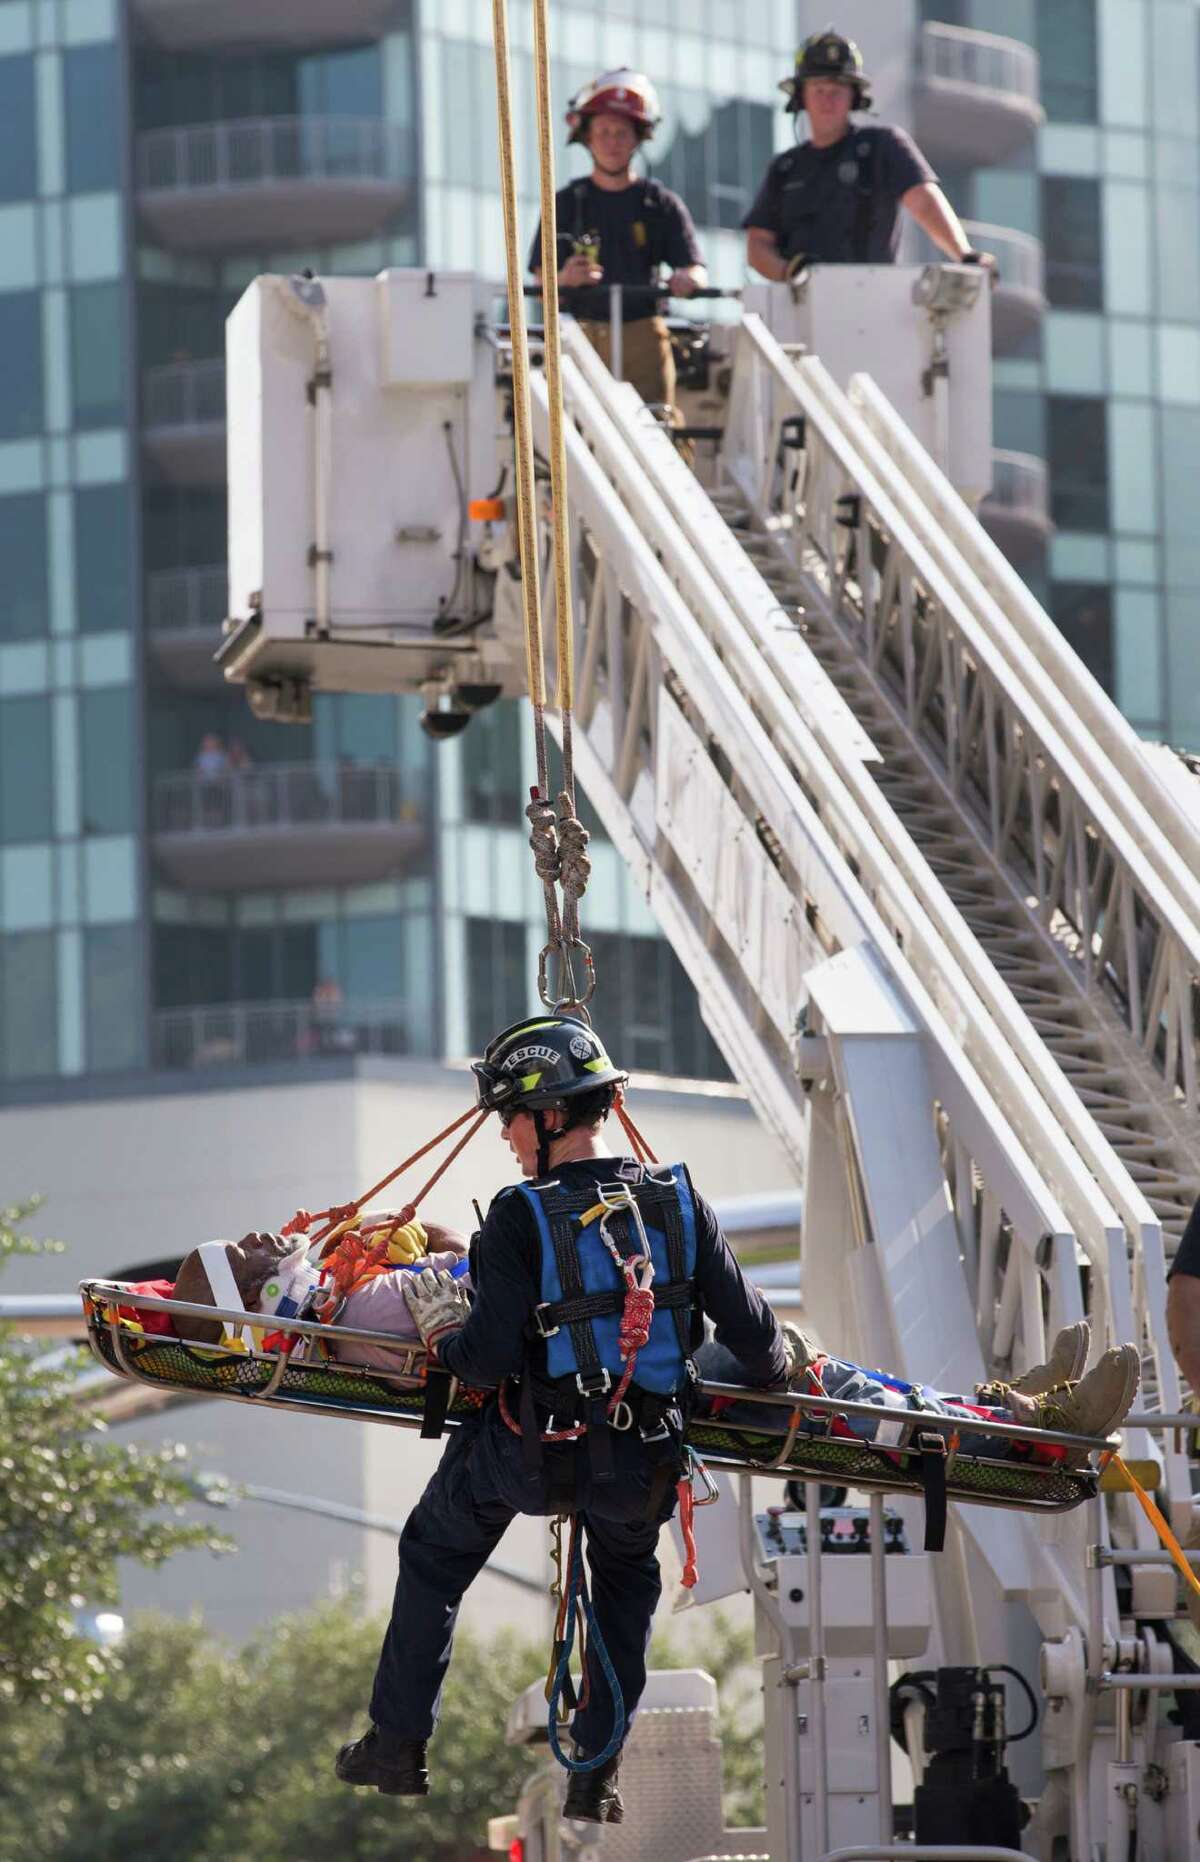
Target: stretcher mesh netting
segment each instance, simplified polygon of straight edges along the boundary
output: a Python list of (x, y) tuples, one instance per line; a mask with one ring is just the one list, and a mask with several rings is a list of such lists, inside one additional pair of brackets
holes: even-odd
[[(279, 1359), (219, 1346), (205, 1347), (142, 1332), (114, 1317), (110, 1302), (83, 1292), (92, 1349), (114, 1373), (169, 1390), (261, 1401), (264, 1406), (322, 1410), (372, 1420), (417, 1426), (424, 1413), (425, 1387), (420, 1377), (392, 1379), (320, 1359), (288, 1361), (280, 1373)], [(789, 1412), (783, 1408), (774, 1426), (695, 1414), (688, 1423), (687, 1441), (710, 1465), (768, 1471), (780, 1476), (920, 1495), (923, 1491), (917, 1451), (891, 1447), (884, 1451), (857, 1440), (797, 1434), (783, 1457), (780, 1452), (788, 1432)], [(1097, 1477), (1091, 1470), (974, 1456), (950, 1455), (946, 1469), (946, 1495), (962, 1501), (1052, 1511), (1071, 1509), (1096, 1493)], [(451, 1427), (476, 1416), (487, 1396), (456, 1385), (445, 1420)]]

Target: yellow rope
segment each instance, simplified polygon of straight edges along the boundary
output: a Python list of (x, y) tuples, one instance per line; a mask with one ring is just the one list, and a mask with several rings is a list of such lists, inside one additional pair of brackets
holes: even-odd
[(1154, 1500), (1146, 1492), (1120, 1455), (1114, 1455), (1113, 1461), (1128, 1481), (1129, 1485), (1144, 1513), (1192, 1590), (1200, 1596), (1200, 1580), (1192, 1568), (1184, 1551), (1169, 1524)]
[(512, 349), (518, 539), (526, 636), (527, 673), (530, 698), (536, 713), (543, 711), (546, 704), (536, 532), (534, 474), (528, 348), (518, 224), (507, 0), (493, 0), (493, 26), (497, 96), (500, 189), (503, 209), (508, 302)]
[(566, 714), (574, 703), (571, 578), (568, 527), (568, 504), (561, 365), (561, 345), (557, 269), (557, 232), (547, 0), (533, 0), (533, 34), (541, 205), (544, 356), (549, 405), (549, 463), (551, 483), (557, 631), (557, 705)]

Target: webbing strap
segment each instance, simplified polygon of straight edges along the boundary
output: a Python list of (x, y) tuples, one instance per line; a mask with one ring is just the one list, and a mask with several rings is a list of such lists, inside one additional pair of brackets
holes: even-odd
[[(553, 1211), (548, 1217), (560, 1285), (568, 1304), (585, 1299), (586, 1295), (571, 1216)], [(602, 1368), (590, 1321), (582, 1319), (567, 1323), (579, 1372), (585, 1376)]]
[[(686, 1273), (686, 1252), (683, 1219), (679, 1203), (678, 1190), (673, 1186), (676, 1192), (662, 1203), (668, 1260), (672, 1283), (684, 1280)], [(683, 1307), (673, 1307), (674, 1324), (681, 1353), (685, 1360), (689, 1359), (692, 1350), (690, 1321)]]
[(917, 1471), (924, 1494), (925, 1512), (924, 1551), (941, 1553), (944, 1549), (947, 1520), (946, 1444), (944, 1436), (927, 1434), (918, 1437)]
[(421, 1439), (438, 1440), (443, 1434), (448, 1412), (453, 1380), (448, 1372), (430, 1367), (427, 1371), (425, 1389), (425, 1395), (420, 1432)]
[[(545, 1335), (547, 1325), (561, 1326), (608, 1316), (620, 1315), (624, 1307), (625, 1296), (624, 1289), (586, 1294), (574, 1299), (543, 1303), (537, 1308), (539, 1322), (534, 1335)], [(695, 1285), (690, 1279), (663, 1283), (654, 1287), (654, 1304), (656, 1312), (666, 1310), (690, 1310), (696, 1302)]]

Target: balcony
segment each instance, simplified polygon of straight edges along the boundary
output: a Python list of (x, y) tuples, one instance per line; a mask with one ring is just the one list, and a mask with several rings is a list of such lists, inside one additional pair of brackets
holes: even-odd
[(271, 764), (209, 775), (191, 772), (157, 778), (152, 791), (152, 826), (157, 867), (165, 878), (185, 889), (216, 890), (367, 884), (399, 875), (426, 839), (424, 800), (412, 778), (390, 764)]
[(1043, 550), (1054, 528), (1050, 513), (1048, 475), (1045, 462), (1034, 456), (1017, 452), (998, 450), (993, 453), (993, 488), (981, 502), (978, 513), (980, 521), (1004, 554), (1015, 564), (1029, 561)]
[(974, 248), (994, 253), (997, 263), (998, 281), (992, 293), (992, 346), (996, 353), (1005, 353), (1014, 349), (1040, 325), (1046, 310), (1043, 246), (1037, 238), (1016, 230), (977, 222), (964, 222), (964, 228)]
[(219, 485), (226, 477), (225, 364), (221, 358), (165, 364), (145, 371), (142, 380), (142, 435), (144, 452), (169, 482), (182, 484)]
[(254, 248), (310, 247), (368, 238), (380, 232), (411, 198), (415, 168), (412, 135), (400, 126), (375, 119), (350, 117), (277, 117), (154, 130), (138, 136), (136, 178), (140, 216), (149, 233), (173, 251), (210, 252)]
[(1029, 141), (1045, 118), (1040, 102), (1039, 60), (1032, 48), (1004, 36), (930, 21), (922, 27), (914, 93), (914, 135), (931, 161), (961, 166), (986, 166), (1004, 161)]
[(327, 43), (377, 39), (402, 22), (396, 0), (341, 0), (335, 9), (325, 0), (292, 0), (284, 7), (276, 0), (132, 0), (132, 11), (145, 41), (167, 50), (193, 50), (243, 45), (300, 47)]
[(310, 1000), (231, 1004), (157, 1012), (152, 1020), (152, 1065), (172, 1071), (346, 1057), (361, 1054), (403, 1055), (409, 1050), (405, 1005), (395, 1001), (316, 1002)]
[(147, 648), (153, 660), (174, 686), (187, 690), (217, 689), (223, 686), (222, 676), (213, 663), (227, 611), (227, 570), (223, 565), (152, 572), (147, 576), (145, 613)]

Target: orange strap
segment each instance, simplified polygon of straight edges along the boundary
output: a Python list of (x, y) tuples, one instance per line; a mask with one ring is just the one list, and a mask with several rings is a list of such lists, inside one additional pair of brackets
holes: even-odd
[(1119, 1455), (1113, 1455), (1114, 1464), (1121, 1470), (1144, 1513), (1187, 1582), (1196, 1593), (1200, 1596), (1200, 1580), (1191, 1566), (1184, 1551), (1166, 1519), (1152, 1497), (1145, 1491)]

